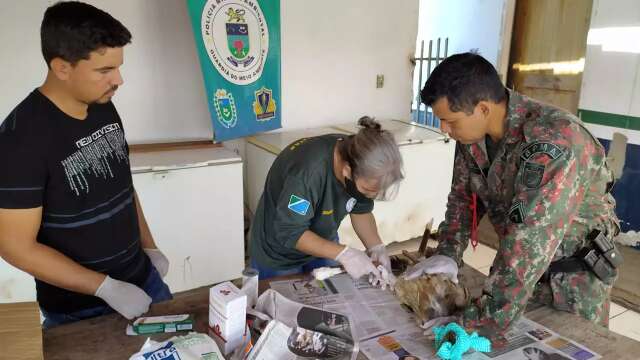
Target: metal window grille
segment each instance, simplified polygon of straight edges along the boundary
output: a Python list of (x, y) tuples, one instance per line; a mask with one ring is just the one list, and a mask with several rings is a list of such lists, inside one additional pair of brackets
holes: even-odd
[(433, 69), (445, 59), (448, 55), (448, 44), (449, 40), (448, 37), (444, 39), (444, 44), (442, 54), (441, 53), (442, 38), (437, 38), (434, 50), (434, 40), (429, 40), (428, 45), (428, 51), (425, 58), (425, 41), (421, 40), (420, 51), (420, 56), (414, 60), (418, 70), (417, 77), (417, 83), (414, 83), (415, 89), (415, 97), (412, 103), (411, 110), (411, 118), (413, 122), (424, 125), (439, 128), (440, 124), (439, 118), (435, 117), (430, 107), (428, 107), (421, 103), (420, 92), (426, 80), (431, 74)]

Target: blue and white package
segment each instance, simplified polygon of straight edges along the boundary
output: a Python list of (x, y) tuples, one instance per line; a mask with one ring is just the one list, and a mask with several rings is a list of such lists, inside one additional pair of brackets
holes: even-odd
[(173, 337), (163, 342), (158, 342), (148, 339), (138, 353), (132, 355), (129, 360), (223, 360), (225, 359), (214, 340), (206, 334), (192, 332), (184, 336)]

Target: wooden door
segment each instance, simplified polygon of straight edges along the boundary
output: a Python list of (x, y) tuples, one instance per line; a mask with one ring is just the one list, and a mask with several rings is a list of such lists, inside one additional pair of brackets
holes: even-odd
[(508, 86), (525, 95), (549, 103), (576, 113), (577, 109), (586, 49), (586, 42), (592, 7), (592, 0), (517, 0), (512, 38)]

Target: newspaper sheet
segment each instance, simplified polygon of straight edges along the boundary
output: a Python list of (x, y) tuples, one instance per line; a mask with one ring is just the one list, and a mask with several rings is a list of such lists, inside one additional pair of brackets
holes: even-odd
[(288, 298), (294, 301), (331, 311), (348, 314), (354, 324), (353, 334), (356, 340), (361, 341), (387, 333), (396, 328), (411, 324), (416, 324), (416, 319), (412, 312), (401, 306), (391, 291), (384, 291), (370, 285), (366, 279), (355, 281), (347, 274), (340, 274), (320, 282), (312, 278), (272, 282), (271, 288)]
[(257, 342), (248, 356), (248, 359), (263, 360), (291, 360), (311, 358), (318, 359), (347, 360), (355, 360), (359, 350), (352, 333), (352, 324), (347, 316), (336, 312), (328, 311), (294, 302), (272, 290), (268, 290), (258, 298), (255, 310), (249, 311), (259, 319), (270, 320)]
[[(523, 318), (517, 322), (507, 336), (507, 345), (488, 353), (473, 352), (462, 356), (466, 360), (595, 360), (601, 358), (598, 354), (581, 345), (562, 337), (548, 329), (530, 320)], [(405, 359), (437, 359), (432, 340), (428, 340), (422, 334), (421, 329), (407, 327), (376, 338), (360, 343), (360, 350), (370, 359), (390, 360)]]
[[(429, 340), (418, 326), (414, 315), (403, 306), (399, 302), (391, 292), (378, 289), (371, 286), (364, 280), (354, 281), (346, 274), (341, 274), (323, 281), (318, 281), (312, 278), (272, 282), (270, 287), (291, 300), (348, 315), (353, 324), (353, 333), (361, 351), (370, 359), (390, 360), (405, 359), (436, 359), (433, 340)], [(584, 346), (562, 337), (541, 325), (522, 317), (506, 335), (507, 345), (490, 353), (470, 353), (463, 356), (465, 360), (483, 360), (487, 359), (506, 360), (594, 360), (602, 358)]]
[(508, 342), (506, 346), (488, 353), (476, 353), (468, 359), (485, 359), (508, 360), (516, 359), (535, 360), (539, 359), (560, 360), (591, 360), (600, 359), (601, 356), (583, 346), (563, 337), (543, 326), (526, 318), (521, 318), (506, 335)]

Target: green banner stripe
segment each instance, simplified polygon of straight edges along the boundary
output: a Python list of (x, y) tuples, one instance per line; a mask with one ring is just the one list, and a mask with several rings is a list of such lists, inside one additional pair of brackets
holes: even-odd
[(607, 126), (635, 130), (640, 130), (640, 117), (637, 117), (610, 113), (581, 109), (578, 110), (579, 117), (585, 122)]

